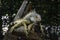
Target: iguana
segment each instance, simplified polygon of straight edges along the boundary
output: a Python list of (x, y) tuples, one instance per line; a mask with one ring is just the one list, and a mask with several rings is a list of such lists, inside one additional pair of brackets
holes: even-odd
[[(21, 19), (19, 19), (15, 21), (14, 22), (15, 25), (11, 27), (10, 32), (13, 32), (14, 28), (18, 27), (19, 25), (19, 28), (22, 24), (24, 26), (26, 34), (27, 34), (27, 30), (31, 30), (30, 29), (34, 23), (41, 21), (41, 19), (40, 15), (35, 12), (35, 10), (34, 10), (30, 12)], [(26, 25), (29, 24), (28, 26)]]

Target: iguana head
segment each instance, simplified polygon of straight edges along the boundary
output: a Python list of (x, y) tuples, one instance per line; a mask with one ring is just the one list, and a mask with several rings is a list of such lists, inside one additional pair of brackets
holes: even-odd
[(36, 22), (41, 21), (41, 16), (38, 14), (37, 14), (35, 10), (33, 10), (27, 14), (24, 18), (25, 19), (29, 20), (33, 22)]

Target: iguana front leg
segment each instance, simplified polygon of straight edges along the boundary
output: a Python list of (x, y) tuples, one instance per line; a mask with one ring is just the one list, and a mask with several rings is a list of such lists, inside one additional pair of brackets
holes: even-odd
[(42, 31), (42, 36), (45, 36), (43, 27), (40, 23), (41, 33)]
[(34, 23), (33, 23), (29, 25), (28, 26), (28, 30), (29, 32), (32, 28)]
[(28, 38), (28, 27), (25, 22), (22, 22), (24, 26), (25, 30), (25, 33)]
[(13, 23), (17, 23), (15, 25), (11, 27), (10, 31), (11, 33), (14, 29), (15, 28), (21, 25), (23, 23), (21, 22), (26, 22), (28, 20), (25, 20), (21, 19), (23, 20), (18, 20)]
[(12, 32), (14, 29), (15, 28), (20, 24), (18, 23), (13, 26), (11, 28), (9, 32)]

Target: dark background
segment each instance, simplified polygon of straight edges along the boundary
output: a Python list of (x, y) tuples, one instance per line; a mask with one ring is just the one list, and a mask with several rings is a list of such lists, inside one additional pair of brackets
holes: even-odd
[[(42, 19), (41, 23), (44, 25), (60, 25), (60, 17), (59, 19), (60, 15), (60, 0), (30, 0), (32, 3), (32, 7), (36, 9), (37, 13), (39, 13), (41, 15)], [(0, 31), (2, 27), (1, 28), (2, 23), (1, 16), (7, 14), (9, 14), (10, 18), (10, 22), (12, 18), (10, 17), (15, 13), (16, 14), (23, 1), (24, 0), (0, 0)], [(3, 36), (0, 36), (1, 39), (2, 37)], [(0, 34), (1, 35), (1, 32)]]

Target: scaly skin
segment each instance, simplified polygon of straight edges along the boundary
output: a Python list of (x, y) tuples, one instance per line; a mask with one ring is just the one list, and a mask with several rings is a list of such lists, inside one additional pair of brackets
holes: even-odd
[(27, 20), (21, 19), (22, 20), (18, 20), (14, 22), (15, 24), (15, 25), (11, 27), (10, 31), (11, 33), (14, 29), (15, 28), (21, 25), (22, 23), (24, 27), (25, 26), (26, 28), (26, 23), (28, 23)]

